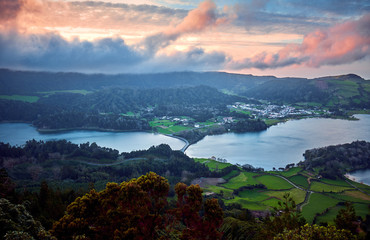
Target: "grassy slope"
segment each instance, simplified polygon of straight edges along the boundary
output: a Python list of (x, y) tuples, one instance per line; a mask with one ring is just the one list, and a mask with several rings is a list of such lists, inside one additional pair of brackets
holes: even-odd
[[(317, 223), (322, 222), (332, 223), (334, 218), (340, 209), (336, 204), (347, 201), (354, 203), (357, 215), (365, 217), (368, 212), (367, 205), (370, 204), (370, 196), (357, 190), (343, 180), (316, 179), (309, 184), (308, 178), (313, 176), (311, 176), (300, 168), (293, 168), (287, 171), (282, 171), (263, 173), (254, 173), (235, 170), (223, 178), (229, 182), (216, 186), (209, 186), (204, 190), (218, 193), (223, 192), (223, 199), (226, 204), (238, 203), (243, 207), (252, 210), (266, 210), (276, 206), (285, 193), (289, 193), (297, 204), (303, 203), (307, 192), (296, 188), (282, 178), (271, 175), (272, 174), (281, 175), (286, 177), (294, 183), (306, 189), (318, 191), (312, 194), (307, 204), (303, 205), (302, 214), (310, 224), (317, 214)], [(244, 186), (253, 185), (259, 183), (264, 184), (268, 189), (257, 189), (240, 191), (236, 196), (232, 191)], [(215, 171), (215, 161), (206, 159), (197, 159), (196, 161), (202, 162), (212, 170)], [(352, 183), (364, 190), (370, 189), (368, 186), (357, 183)], [(226, 165), (219, 163), (219, 169), (226, 167)]]

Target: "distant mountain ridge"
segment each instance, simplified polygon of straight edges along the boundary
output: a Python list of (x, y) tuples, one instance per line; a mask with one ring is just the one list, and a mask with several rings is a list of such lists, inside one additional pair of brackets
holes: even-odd
[(226, 89), (238, 91), (245, 90), (266, 81), (276, 79), (276, 77), (270, 76), (266, 76), (262, 77), (250, 75), (234, 74), (222, 72), (176, 72), (166, 73), (144, 74), (117, 74), (113, 75), (101, 74), (66, 73), (62, 72), (58, 73), (48, 72), (18, 71), (6, 69), (0, 69), (0, 94), (9, 94), (30, 93), (57, 90), (74, 90), (78, 89), (91, 90), (97, 90), (109, 87), (132, 88), (165, 88), (188, 87), (203, 85), (210, 86), (219, 89)]
[(157, 88), (168, 88), (191, 87), (202, 85), (210, 86), (217, 89), (249, 98), (262, 99), (282, 103), (298, 103), (302, 102), (317, 103), (327, 106), (338, 106), (348, 108), (367, 108), (370, 104), (370, 81), (365, 80), (359, 76), (354, 74), (350, 74), (337, 76), (327, 76), (313, 79), (301, 78), (278, 78), (274, 76), (258, 76), (238, 74), (222, 72), (179, 72), (144, 74), (117, 74), (113, 75), (101, 74), (65, 73), (18, 71), (6, 69), (0, 69), (0, 95), (36, 95), (42, 92), (54, 91), (77, 90), (82, 90), (95, 91), (107, 88), (146, 89)]

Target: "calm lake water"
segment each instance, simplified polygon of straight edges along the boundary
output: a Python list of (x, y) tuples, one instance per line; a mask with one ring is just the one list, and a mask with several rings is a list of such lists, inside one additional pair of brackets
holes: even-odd
[[(360, 121), (352, 121), (332, 119), (313, 119), (295, 120), (273, 126), (265, 131), (254, 133), (247, 133), (239, 134), (231, 133), (220, 135), (208, 136), (196, 144), (192, 145), (186, 150), (186, 154), (192, 157), (209, 157), (213, 156), (227, 159), (229, 163), (250, 164), (256, 167), (262, 167), (266, 170), (270, 170), (274, 167), (284, 167), (290, 163), (297, 163), (303, 159), (302, 155), (306, 149), (321, 147), (336, 144), (349, 143), (356, 140), (363, 140), (370, 141), (370, 115), (355, 115)], [(172, 149), (181, 149), (185, 144), (180, 140), (169, 137), (163, 135), (143, 132), (111, 132), (89, 131), (76, 131), (42, 134), (38, 133), (35, 128), (27, 124), (19, 123), (4, 123), (0, 125), (0, 141), (7, 142), (13, 145), (21, 145), (30, 139), (43, 140), (66, 139), (74, 143), (95, 142), (99, 145), (116, 149), (120, 151), (128, 152), (133, 150), (146, 149), (151, 146), (166, 143), (170, 145)]]
[(49, 140), (54, 140), (65, 139), (77, 144), (89, 142), (95, 142), (100, 146), (108, 147), (119, 150), (121, 152), (130, 152), (134, 150), (140, 150), (147, 149), (154, 145), (155, 146), (164, 143), (170, 145), (173, 150), (180, 150), (185, 144), (184, 142), (178, 139), (159, 134), (144, 132), (112, 132), (92, 131), (80, 130), (64, 132), (50, 133), (39, 133), (35, 128), (28, 124), (22, 123), (2, 123), (0, 126), (0, 141), (8, 143), (12, 145), (22, 145), (31, 139), (48, 141)]
[(186, 152), (190, 157), (209, 157), (213, 156), (227, 159), (229, 163), (250, 164), (256, 167), (261, 167), (266, 170), (270, 170), (274, 167), (284, 167), (290, 163), (297, 163), (304, 159), (302, 154), (308, 149), (338, 144), (347, 143), (357, 140), (363, 140), (370, 141), (370, 115), (355, 115), (360, 121), (351, 121), (335, 119), (309, 119), (288, 121), (269, 128), (268, 130), (256, 133), (245, 133), (241, 134), (231, 133), (213, 136), (207, 136), (201, 141), (189, 147)]
[(365, 169), (367, 170), (360, 170), (353, 172), (349, 173), (348, 175), (350, 179), (361, 183), (364, 183), (370, 186), (370, 169)]

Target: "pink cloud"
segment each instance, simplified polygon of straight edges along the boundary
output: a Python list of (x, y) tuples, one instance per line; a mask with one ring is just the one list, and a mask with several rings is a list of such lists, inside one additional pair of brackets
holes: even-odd
[(204, 30), (207, 28), (215, 26), (225, 22), (227, 20), (224, 18), (218, 18), (216, 11), (217, 10), (216, 5), (214, 2), (208, 0), (199, 4), (198, 8), (195, 9), (189, 12), (182, 22), (173, 29), (170, 30), (164, 33), (167, 35), (178, 35), (186, 33), (199, 32)]
[(162, 32), (149, 36), (145, 38), (143, 43), (147, 51), (153, 53), (157, 52), (161, 48), (168, 46), (172, 42), (176, 40), (184, 34), (191, 33), (200, 32), (205, 30), (209, 28), (215, 27), (226, 22), (227, 22), (227, 18), (223, 18), (218, 16), (217, 12), (217, 8), (214, 2), (210, 0), (207, 0), (199, 4), (200, 5), (195, 9), (190, 11), (181, 23), (174, 27), (170, 27)]
[(319, 67), (323, 65), (336, 65), (348, 63), (363, 59), (370, 56), (370, 13), (359, 19), (339, 24), (324, 30), (320, 29), (310, 33), (305, 36), (301, 44), (289, 44), (276, 53), (269, 53), (263, 52), (251, 58), (247, 58), (240, 62), (235, 62), (229, 65), (234, 69), (255, 68), (263, 69), (284, 67), (291, 65), (303, 65), (311, 67)]

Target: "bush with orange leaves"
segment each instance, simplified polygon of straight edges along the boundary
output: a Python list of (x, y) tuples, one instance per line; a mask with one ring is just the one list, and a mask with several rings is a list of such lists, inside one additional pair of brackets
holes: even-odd
[[(167, 197), (169, 190), (169, 185), (166, 179), (152, 172), (138, 178), (120, 184), (114, 183), (108, 183), (105, 189), (99, 193), (93, 190), (82, 197), (78, 198), (69, 205), (64, 216), (54, 224), (52, 234), (59, 239), (153, 239), (219, 239), (222, 235), (217, 229), (222, 225), (223, 213), (216, 199), (206, 200), (203, 205), (202, 191), (198, 185), (187, 186), (182, 183), (178, 183), (175, 188), (178, 200), (176, 208), (168, 209)], [(204, 215), (200, 215), (201, 209), (204, 209)]]

